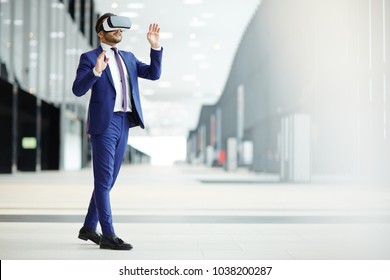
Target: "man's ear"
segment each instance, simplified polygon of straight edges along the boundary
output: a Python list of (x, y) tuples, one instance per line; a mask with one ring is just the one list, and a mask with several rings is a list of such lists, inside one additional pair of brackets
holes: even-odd
[(102, 38), (103, 36), (103, 31), (101, 31), (97, 34), (99, 38)]

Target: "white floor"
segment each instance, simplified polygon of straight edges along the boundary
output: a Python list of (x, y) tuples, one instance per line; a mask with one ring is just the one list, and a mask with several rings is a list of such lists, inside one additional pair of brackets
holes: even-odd
[(0, 260), (89, 260), (102, 259), (119, 260), (123, 259), (146, 260), (242, 260), (255, 259), (280, 260), (390, 260), (390, 187), (376, 185), (334, 184), (290, 184), (277, 182), (274, 177), (250, 173), (244, 170), (228, 173), (220, 169), (184, 166), (172, 167), (124, 166), (112, 193), (112, 202), (116, 232), (120, 237), (134, 246), (132, 251), (118, 251), (102, 250), (91, 242), (85, 242), (77, 238), (89, 200), (93, 182), (91, 170), (60, 172), (17, 173), (10, 175), (0, 175)]

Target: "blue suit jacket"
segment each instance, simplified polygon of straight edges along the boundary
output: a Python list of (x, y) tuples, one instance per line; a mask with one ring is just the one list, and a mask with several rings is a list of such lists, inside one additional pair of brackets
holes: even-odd
[[(108, 66), (103, 72), (101, 77), (96, 77), (93, 73), (97, 58), (103, 50), (100, 46), (98, 48), (82, 54), (80, 60), (75, 80), (72, 89), (73, 93), (77, 96), (82, 96), (87, 93), (91, 88), (91, 95), (88, 112), (88, 125), (87, 132), (90, 134), (100, 134), (107, 128), (111, 120), (113, 113), (116, 95), (115, 89), (110, 70)], [(162, 49), (158, 51), (151, 49), (150, 57), (151, 57), (150, 66), (138, 60), (131, 52), (119, 51), (120, 54), (126, 66), (130, 79), (132, 110), (130, 116), (130, 127), (139, 126), (144, 129), (144, 124), (139, 92), (138, 77), (153, 80), (159, 79), (161, 72)]]

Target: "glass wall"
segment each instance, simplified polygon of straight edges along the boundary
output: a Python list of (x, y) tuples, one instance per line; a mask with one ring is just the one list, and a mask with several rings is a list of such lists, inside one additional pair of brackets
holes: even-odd
[[(0, 55), (2, 64), (1, 71), (1, 76), (6, 77), (8, 81), (17, 83), (22, 89), (56, 105), (60, 104), (66, 100), (70, 102), (84, 104), (84, 100), (68, 98), (71, 94), (71, 88), (78, 62), (79, 57), (81, 53), (91, 48), (90, 41), (91, 25), (89, 20), (85, 21), (83, 29), (87, 36), (80, 32), (80, 23), (76, 22), (77, 16), (74, 20), (68, 12), (68, 1), (51, 0), (47, 1), (37, 0), (0, 0), (0, 36), (1, 40)], [(93, 3), (88, 0), (85, 4), (88, 9), (82, 9), (88, 14), (94, 12), (89, 8)], [(95, 14), (83, 16), (85, 18), (95, 18)]]
[[(36, 154), (36, 165), (52, 169), (56, 166), (65, 167), (65, 156), (71, 149), (79, 151), (85, 147), (85, 136), (83, 125), (86, 113), (87, 97), (78, 98), (73, 95), (71, 89), (81, 53), (91, 49), (96, 42), (96, 37), (93, 27), (93, 22), (97, 17), (94, 8), (93, 0), (74, 1), (70, 0), (0, 0), (0, 59), (1, 63), (0, 76), (4, 82), (15, 88), (12, 104), (12, 109), (8, 103), (7, 108), (12, 116), (14, 125), (11, 130), (6, 132), (16, 143), (21, 136), (18, 119), (22, 119), (26, 114), (22, 110), (18, 110), (18, 103), (22, 98), (19, 93), (34, 95), (36, 102), (32, 106), (36, 107), (32, 120), (36, 126), (35, 138), (37, 143)], [(60, 164), (56, 163), (50, 158), (51, 164), (42, 162), (49, 151), (42, 151), (49, 145), (53, 155), (54, 147), (58, 145)], [(53, 130), (56, 126), (60, 136), (52, 135), (48, 138), (44, 131)], [(50, 120), (43, 119), (57, 114), (61, 117)], [(13, 156), (15, 165), (17, 165), (18, 151)], [(1, 147), (5, 149), (18, 150), (11, 147)], [(81, 153), (78, 159), (86, 158)], [(73, 139), (69, 143), (65, 143), (68, 139)], [(77, 147), (72, 147), (72, 143), (76, 143)], [(71, 165), (78, 166), (81, 164), (77, 163)], [(0, 104), (5, 108), (7, 104)], [(45, 110), (41, 108), (45, 103)]]
[(0, 0), (0, 18), (1, 22), (0, 27), (0, 35), (1, 43), (0, 48), (1, 70), (0, 68), (1, 73), (1, 77), (7, 78), (9, 75), (9, 70), (6, 66), (10, 66), (11, 56), (11, 6), (8, 0)]

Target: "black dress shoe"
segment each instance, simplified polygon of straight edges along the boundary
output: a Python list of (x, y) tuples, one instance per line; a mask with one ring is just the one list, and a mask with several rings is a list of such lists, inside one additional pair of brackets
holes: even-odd
[(121, 239), (116, 236), (110, 237), (108, 237), (103, 235), (100, 242), (100, 249), (104, 249), (121, 250), (130, 250), (133, 248), (131, 244), (125, 242)]
[(78, 238), (86, 241), (89, 240), (90, 240), (99, 246), (101, 238), (101, 234), (95, 231), (85, 227), (82, 227), (79, 232)]

